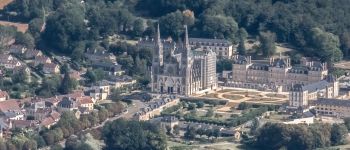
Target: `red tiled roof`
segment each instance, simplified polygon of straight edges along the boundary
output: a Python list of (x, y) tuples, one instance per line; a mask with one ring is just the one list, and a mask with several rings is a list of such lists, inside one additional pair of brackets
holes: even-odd
[(78, 98), (77, 100), (79, 104), (89, 104), (93, 103), (92, 97), (88, 96), (83, 96), (85, 97)]
[(34, 127), (36, 123), (36, 121), (30, 120), (13, 120), (12, 124), (13, 124), (14, 127)]
[(4, 112), (16, 110), (20, 111), (21, 110), (19, 106), (19, 103), (15, 100), (8, 100), (0, 102), (0, 111)]
[(48, 118), (44, 118), (41, 122), (41, 125), (46, 126), (47, 126), (51, 125), (55, 123), (55, 120), (51, 117), (46, 117)]
[(59, 120), (61, 115), (61, 114), (55, 111), (54, 110), (51, 114), (51, 117), (55, 120)]

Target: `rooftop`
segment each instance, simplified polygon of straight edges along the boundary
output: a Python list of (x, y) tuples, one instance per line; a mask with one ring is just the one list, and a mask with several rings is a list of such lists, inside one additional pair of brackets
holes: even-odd
[(321, 98), (315, 101), (316, 106), (317, 105), (326, 105), (339, 106), (350, 107), (350, 100), (333, 99), (332, 99)]

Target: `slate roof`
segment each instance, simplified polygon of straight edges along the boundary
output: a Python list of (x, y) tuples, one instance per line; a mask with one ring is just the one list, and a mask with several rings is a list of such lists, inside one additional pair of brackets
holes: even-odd
[(325, 80), (324, 80), (310, 84), (306, 85), (300, 84), (296, 84), (293, 86), (293, 90), (296, 91), (307, 91), (311, 93), (312, 92), (314, 92), (320, 89), (323, 89), (330, 85), (330, 83)]
[(335, 99), (331, 99), (321, 98), (319, 99), (314, 102), (316, 106), (317, 105), (326, 105), (339, 106), (350, 107), (350, 100), (345, 100)]
[(214, 43), (227, 44), (231, 45), (232, 43), (229, 41), (225, 39), (213, 39), (199, 38), (189, 38), (189, 42), (191, 43), (192, 42), (200, 42), (205, 43), (203, 42)]

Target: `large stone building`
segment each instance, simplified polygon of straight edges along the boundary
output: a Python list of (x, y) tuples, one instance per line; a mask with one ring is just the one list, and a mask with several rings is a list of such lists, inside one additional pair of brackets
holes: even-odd
[(309, 84), (323, 80), (327, 76), (328, 72), (327, 68), (325, 63), (317, 62), (313, 61), (309, 62), (304, 65), (303, 64), (295, 66), (291, 66), (290, 58), (281, 56), (277, 58), (271, 57), (267, 63), (253, 63), (250, 56), (236, 55), (232, 57), (233, 63), (233, 67), (231, 84), (233, 84), (238, 87), (251, 88), (256, 88), (260, 86), (277, 87), (283, 87), (284, 92), (290, 90), (294, 84)]
[(321, 80), (321, 81), (306, 85), (300, 84), (295, 84), (289, 93), (289, 107), (292, 108), (306, 108), (310, 105), (310, 101), (319, 99), (320, 98), (334, 98), (338, 97), (339, 93), (339, 84), (337, 80), (334, 76), (330, 75), (328, 75), (325, 80)]
[(196, 38), (189, 38), (191, 48), (200, 48), (204, 50), (212, 50), (216, 53), (219, 58), (231, 58), (231, 57), (233, 54), (233, 46), (232, 42), (229, 41), (224, 39), (214, 39)]
[[(216, 39), (196, 38), (189, 38), (189, 45), (191, 49), (199, 49), (197, 48), (204, 50), (211, 50), (216, 53), (217, 57), (222, 58), (231, 58), (235, 50), (233, 45), (230, 41), (223, 39)], [(171, 52), (172, 49), (176, 48), (176, 43), (170, 38), (166, 39), (160, 40), (163, 46), (164, 54), (167, 55)], [(155, 39), (153, 38), (144, 38), (139, 40), (137, 46), (145, 48), (154, 49), (155, 47), (154, 42), (155, 44)]]
[(151, 87), (153, 92), (160, 93), (164, 93), (186, 95), (190, 95), (207, 91), (213, 90), (217, 88), (216, 65), (216, 53), (209, 49), (205, 50), (201, 49), (191, 49), (189, 42), (188, 36), (187, 27), (185, 27), (186, 30), (184, 43), (176, 46), (170, 49), (169, 48), (170, 52), (164, 52), (163, 43), (160, 38), (159, 26), (157, 32), (154, 42), (155, 46), (153, 56), (152, 66), (151, 73)]
[(318, 115), (326, 116), (339, 117), (343, 118), (344, 117), (350, 117), (350, 100), (333, 99), (321, 98), (314, 102), (315, 108), (315, 110)]

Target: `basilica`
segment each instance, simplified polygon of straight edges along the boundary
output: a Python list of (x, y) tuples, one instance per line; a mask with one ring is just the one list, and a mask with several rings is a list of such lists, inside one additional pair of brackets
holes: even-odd
[(151, 83), (152, 92), (158, 93), (171, 94), (176, 94), (189, 96), (190, 95), (208, 92), (217, 89), (216, 62), (216, 54), (213, 50), (209, 49), (195, 48), (191, 48), (188, 36), (187, 26), (185, 26), (185, 35), (183, 43), (179, 42), (181, 44), (174, 43), (171, 48), (163, 49), (163, 42), (160, 37), (159, 24), (158, 26), (156, 36), (153, 41), (154, 45), (153, 52), (153, 56), (151, 72)]

